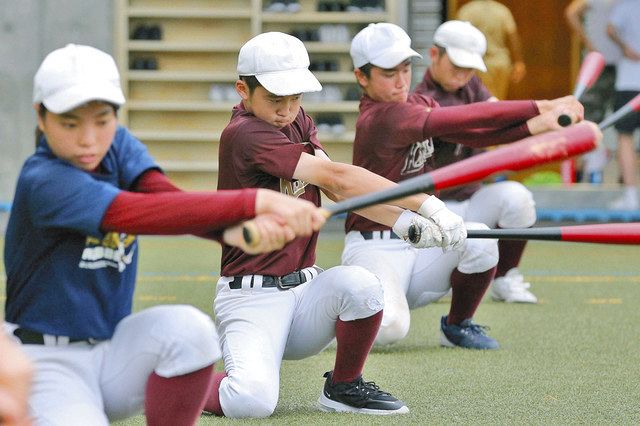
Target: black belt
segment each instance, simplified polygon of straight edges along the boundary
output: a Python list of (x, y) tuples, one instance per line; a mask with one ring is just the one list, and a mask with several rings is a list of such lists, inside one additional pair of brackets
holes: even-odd
[(380, 239), (399, 239), (401, 238), (392, 231), (389, 231), (389, 235), (390, 234), (388, 238), (383, 237), (383, 232), (386, 232), (384, 231), (360, 231), (360, 232), (362, 236), (365, 240)]
[[(275, 287), (284, 290), (295, 287), (306, 282), (308, 280), (303, 271), (295, 271), (291, 273), (280, 277), (263, 275), (262, 278), (262, 288)], [(233, 280), (229, 282), (229, 289), (241, 289), (242, 287), (243, 276), (236, 276)], [(251, 276), (250, 287), (253, 288), (254, 284), (255, 276)], [(319, 273), (323, 270), (315, 266), (314, 269)], [(317, 277), (317, 274), (313, 275)]]
[(96, 344), (100, 342), (100, 340), (89, 338), (80, 339), (74, 338), (70, 338), (66, 336), (62, 336), (48, 335), (22, 328), (16, 328), (13, 333), (23, 344), (31, 344), (53, 346), (63, 346), (72, 343), (77, 343), (82, 342), (92, 344)]

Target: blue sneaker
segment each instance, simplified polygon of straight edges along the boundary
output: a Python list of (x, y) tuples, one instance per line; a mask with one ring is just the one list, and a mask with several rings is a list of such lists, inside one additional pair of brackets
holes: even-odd
[(458, 325), (447, 325), (447, 316), (442, 316), (440, 326), (441, 331), (440, 342), (442, 346), (451, 347), (460, 347), (470, 349), (498, 349), (499, 345), (497, 341), (484, 333), (487, 327), (474, 324), (471, 319), (466, 319)]

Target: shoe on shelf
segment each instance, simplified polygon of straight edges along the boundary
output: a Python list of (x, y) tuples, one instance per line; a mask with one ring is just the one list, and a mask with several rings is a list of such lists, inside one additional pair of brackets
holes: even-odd
[(326, 412), (346, 412), (375, 415), (385, 415), (404, 414), (410, 411), (404, 402), (396, 398), (389, 393), (381, 390), (374, 382), (365, 382), (360, 376), (352, 382), (348, 383), (332, 383), (332, 371), (324, 373), (325, 381), (323, 391), (318, 401), (319, 409)]
[(529, 290), (530, 286), (530, 283), (524, 281), (524, 277), (517, 268), (512, 268), (503, 277), (495, 278), (493, 281), (491, 287), (491, 296), (493, 300), (511, 303), (537, 303), (537, 297)]
[(498, 349), (499, 345), (496, 340), (486, 335), (485, 331), (488, 327), (475, 324), (470, 318), (457, 325), (455, 324), (447, 325), (447, 316), (442, 316), (440, 324), (441, 333), (440, 340), (441, 345), (447, 347), (459, 347), (469, 349)]
[(274, 12), (279, 13), (286, 12), (287, 10), (287, 5), (282, 1), (274, 0), (263, 9), (267, 12)]

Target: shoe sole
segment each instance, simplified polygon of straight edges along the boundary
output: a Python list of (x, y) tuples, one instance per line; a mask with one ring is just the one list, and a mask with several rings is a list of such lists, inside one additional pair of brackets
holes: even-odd
[(440, 336), (440, 342), (441, 346), (449, 348), (459, 348), (467, 350), (495, 350), (499, 349), (499, 346), (494, 348), (485, 348), (471, 347), (467, 347), (459, 345), (457, 345), (448, 340), (448, 339), (445, 334), (441, 331)]
[(379, 410), (353, 407), (327, 398), (322, 392), (317, 404), (319, 409), (324, 412), (344, 412), (371, 415), (389, 415), (406, 414), (410, 412), (407, 406), (403, 406), (396, 410)]

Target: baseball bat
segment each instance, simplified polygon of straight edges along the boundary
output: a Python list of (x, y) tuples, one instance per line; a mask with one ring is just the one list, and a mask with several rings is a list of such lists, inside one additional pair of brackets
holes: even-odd
[(598, 127), (603, 130), (609, 127), (627, 115), (633, 112), (640, 112), (640, 94), (638, 94), (623, 106), (607, 117), (599, 123)]
[(635, 245), (640, 244), (640, 222), (632, 223), (614, 223), (583, 225), (551, 227), (526, 228), (522, 229), (509, 229), (467, 230), (467, 238), (490, 238), (516, 240), (535, 240), (558, 241), (581, 242), (590, 243)]
[[(525, 169), (548, 162), (560, 160), (587, 152), (595, 148), (601, 139), (601, 134), (592, 122), (583, 122), (572, 126), (528, 137), (510, 144), (460, 161), (425, 174), (402, 181), (395, 187), (350, 198), (328, 206), (324, 208), (327, 217), (337, 214), (360, 209), (398, 199), (421, 192), (425, 192), (447, 188), (481, 180), (495, 173), (507, 170), (516, 171)], [(247, 244), (257, 244), (257, 233), (253, 227), (245, 225), (242, 233)]]
[[(605, 66), (605, 61), (604, 57), (600, 52), (592, 51), (586, 55), (581, 65), (574, 90), (572, 95), (577, 99), (579, 99), (587, 89), (592, 87), (597, 80)], [(571, 118), (568, 114), (563, 114), (558, 117), (558, 124), (564, 127), (569, 126), (572, 122)]]

